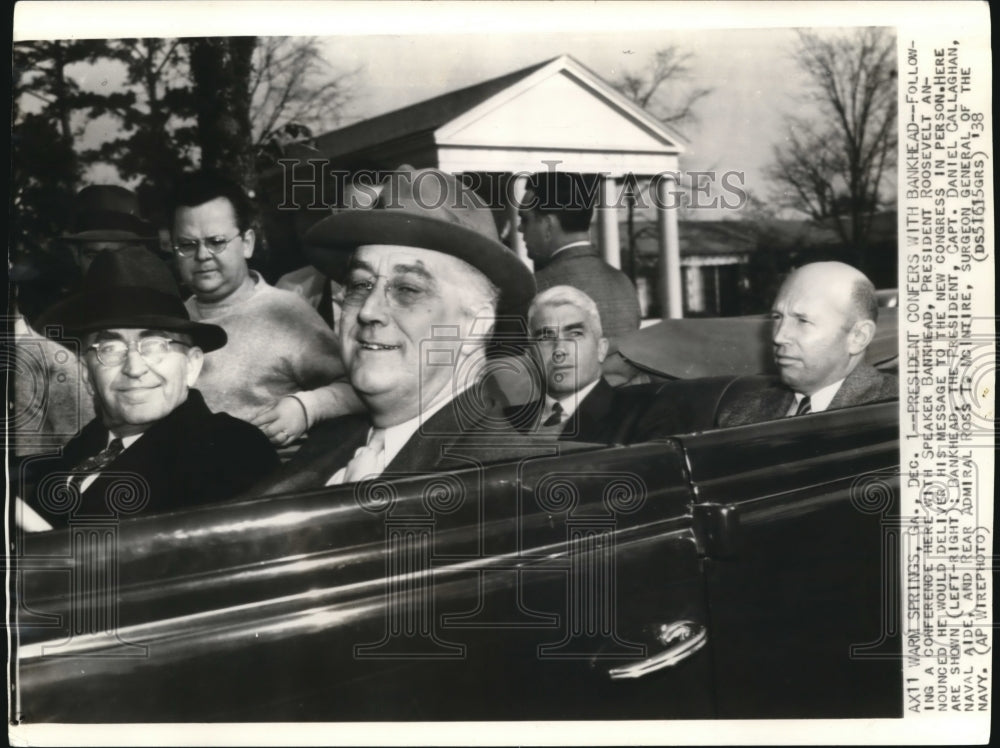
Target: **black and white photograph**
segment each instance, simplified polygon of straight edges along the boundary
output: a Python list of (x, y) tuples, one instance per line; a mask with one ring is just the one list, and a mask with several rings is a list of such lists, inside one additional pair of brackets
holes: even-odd
[(980, 3), (407, 2), (224, 2), (17, 2), (13, 12), (8, 310), (5, 315), (8, 737), (13, 744), (535, 744), (974, 743), (988, 741), (991, 697), (995, 347), (990, 9)]

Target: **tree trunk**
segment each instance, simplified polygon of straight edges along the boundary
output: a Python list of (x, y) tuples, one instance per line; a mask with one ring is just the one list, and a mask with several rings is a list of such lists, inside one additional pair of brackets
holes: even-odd
[(249, 192), (255, 193), (257, 184), (251, 139), (249, 86), (253, 54), (257, 37), (197, 38), (188, 42), (192, 77), (196, 94), (197, 124), (202, 168), (218, 171), (236, 180)]

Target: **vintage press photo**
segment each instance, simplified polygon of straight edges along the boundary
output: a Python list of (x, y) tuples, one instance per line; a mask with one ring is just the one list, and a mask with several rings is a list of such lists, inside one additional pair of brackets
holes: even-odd
[[(988, 6), (978, 3), (717, 3), (19, 2), (14, 11), (9, 305), (5, 316), (8, 735), (11, 744), (972, 744), (988, 742), (992, 701), (995, 358), (992, 77)], [(82, 483), (68, 460), (88, 423), (98, 428), (144, 395), (122, 394), (101, 372), (177, 360), (178, 397), (153, 423), (186, 407), (241, 328), (251, 345), (228, 371), (231, 383), (282, 349), (318, 352), (324, 339), (346, 360), (393, 362), (340, 372), (354, 388), (413, 381), (416, 395), (447, 381), (456, 418), (441, 428), (440, 408), (419, 410), (412, 429), (375, 479), (355, 481), (351, 466), (373, 445), (380, 400), (361, 398), (359, 448), (310, 410), (315, 385), (289, 390), (294, 415), (235, 415), (242, 446), (223, 452), (197, 428), (175, 436), (159, 462), (190, 454), (162, 480), (185, 486), (159, 505), (154, 472), (92, 461)], [(513, 296), (526, 305), (551, 260), (539, 246), (557, 223), (534, 210), (539, 174), (573, 173), (594, 210), (582, 244), (630, 282), (639, 321), (620, 335), (599, 302), (603, 332), (563, 338), (554, 323), (537, 333), (515, 313), (488, 327)], [(151, 310), (156, 293), (131, 293), (159, 272), (200, 301), (196, 263), (226, 262), (239, 245), (256, 284), (295, 292), (320, 324), (299, 343), (264, 322), (229, 329), (226, 345), (173, 306)], [(611, 405), (588, 425), (585, 390), (564, 427), (546, 399), (546, 352), (561, 344), (575, 362), (594, 355)], [(184, 173), (209, 164), (236, 175), (256, 207), (245, 226), (234, 205), (221, 224), (197, 225), (198, 200), (175, 209), (169, 197)], [(447, 285), (439, 254), (495, 286), (489, 314), (462, 316), (477, 282)], [(139, 281), (86, 279), (123, 264), (138, 243), (157, 258)], [(433, 285), (425, 298), (379, 259), (403, 248)], [(810, 369), (845, 353), (854, 364), (837, 389), (807, 388)], [(506, 402), (502, 423), (462, 442), (494, 395)], [(209, 479), (248, 483), (224, 500), (192, 499)], [(338, 336), (350, 324), (403, 331), (408, 339)], [(800, 312), (842, 289), (854, 312)], [(79, 500), (100, 479), (107, 513), (85, 513)], [(488, 220), (458, 242), (454, 223), (472, 214)], [(124, 455), (150, 437), (148, 428), (125, 438)], [(270, 484), (269, 459), (293, 474)], [(875, 296), (857, 291), (859, 270), (871, 281)], [(419, 469), (415, 439), (435, 468)], [(115, 430), (101, 430), (103, 456)], [(385, 321), (361, 322), (373, 307)]]

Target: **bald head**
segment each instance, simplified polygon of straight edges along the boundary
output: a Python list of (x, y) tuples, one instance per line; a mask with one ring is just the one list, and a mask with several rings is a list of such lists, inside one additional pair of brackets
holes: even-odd
[(794, 391), (810, 395), (846, 377), (860, 362), (874, 335), (877, 316), (877, 303), (873, 285), (865, 275), (851, 266), (837, 262), (821, 262), (803, 266), (791, 274), (782, 286), (772, 307), (774, 356), (783, 381)]

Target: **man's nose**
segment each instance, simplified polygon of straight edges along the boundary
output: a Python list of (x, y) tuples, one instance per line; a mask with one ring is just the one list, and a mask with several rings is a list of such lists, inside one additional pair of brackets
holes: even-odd
[(367, 296), (358, 311), (358, 320), (364, 323), (383, 321), (387, 318), (389, 310), (387, 294), (385, 288), (378, 285), (376, 285)]
[(204, 262), (215, 256), (209, 250), (206, 242), (202, 240), (203, 241), (199, 241), (195, 256), (199, 262)]
[(788, 342), (789, 338), (788, 337), (789, 334), (787, 321), (784, 319), (780, 319), (772, 321), (772, 340), (775, 345), (781, 345)]
[(139, 354), (137, 350), (130, 348), (126, 355), (126, 359), (122, 367), (122, 372), (127, 376), (134, 378), (140, 378), (148, 369), (148, 365), (143, 357)]
[(560, 364), (566, 360), (569, 354), (566, 341), (562, 340), (557, 340), (552, 351), (552, 358), (555, 363)]

